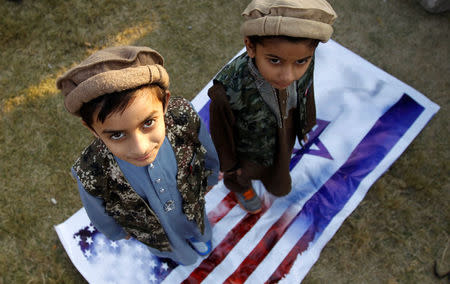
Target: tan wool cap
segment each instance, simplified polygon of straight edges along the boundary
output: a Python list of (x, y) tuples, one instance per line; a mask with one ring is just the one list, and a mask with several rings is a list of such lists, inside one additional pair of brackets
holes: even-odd
[(65, 108), (72, 114), (79, 116), (79, 111), (83, 104), (105, 94), (113, 93), (135, 88), (147, 84), (157, 84), (166, 91), (169, 85), (169, 77), (167, 72), (163, 66), (164, 60), (162, 56), (156, 51), (148, 47), (132, 46), (119, 46), (104, 49), (96, 52), (83, 61), (77, 66), (67, 71), (64, 75), (57, 79), (57, 88), (61, 90), (64, 97)]
[(332, 25), (337, 17), (336, 13), (328, 2), (324, 0), (253, 0), (247, 7), (242, 14), (246, 20), (241, 27), (241, 33), (245, 36), (250, 36), (254, 35), (261, 36), (277, 36), (281, 35), (293, 37), (297, 37), (317, 39), (324, 42), (329, 40), (333, 32)]

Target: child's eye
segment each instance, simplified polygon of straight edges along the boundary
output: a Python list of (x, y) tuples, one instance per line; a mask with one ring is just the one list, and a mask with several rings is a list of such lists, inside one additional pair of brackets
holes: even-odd
[(111, 134), (110, 138), (113, 140), (119, 140), (125, 136), (123, 132), (117, 132), (112, 134)]
[(149, 128), (153, 126), (155, 122), (155, 120), (153, 119), (149, 119), (145, 121), (143, 125), (144, 128)]
[(280, 63), (280, 59), (276, 58), (269, 58), (270, 63), (275, 64), (279, 64)]
[(302, 65), (307, 63), (308, 61), (308, 59), (300, 59), (302, 60), (297, 60), (297, 62), (295, 63)]

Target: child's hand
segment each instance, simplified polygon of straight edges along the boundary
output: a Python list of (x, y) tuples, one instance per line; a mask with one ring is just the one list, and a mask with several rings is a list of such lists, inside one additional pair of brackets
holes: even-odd
[(224, 173), (221, 171), (219, 171), (218, 177), (218, 181), (222, 180), (224, 176)]
[(131, 237), (132, 236), (128, 234), (125, 238), (127, 240), (129, 240)]
[(238, 169), (226, 172), (226, 174), (234, 174), (234, 173), (239, 176), (242, 174), (242, 170), (243, 169), (239, 168)]
[(308, 139), (307, 135), (304, 135), (303, 139), (302, 139), (306, 145), (307, 141), (308, 143)]

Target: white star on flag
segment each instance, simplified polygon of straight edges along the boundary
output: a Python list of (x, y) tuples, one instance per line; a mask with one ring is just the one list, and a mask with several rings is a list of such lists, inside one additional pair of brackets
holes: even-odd
[(157, 280), (154, 274), (150, 274), (149, 279), (149, 281), (156, 282), (154, 281), (158, 281)]
[(95, 228), (91, 223), (88, 228), (88, 229), (92, 234), (95, 230)]

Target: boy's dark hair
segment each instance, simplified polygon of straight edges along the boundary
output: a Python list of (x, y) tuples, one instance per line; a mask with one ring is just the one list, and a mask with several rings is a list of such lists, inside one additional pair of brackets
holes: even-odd
[(167, 94), (161, 87), (155, 84), (145, 85), (136, 88), (108, 94), (103, 95), (83, 104), (79, 112), (82, 119), (90, 128), (94, 121), (94, 113), (99, 110), (97, 117), (97, 121), (103, 123), (110, 114), (116, 113), (120, 112), (121, 113), (127, 108), (134, 99), (137, 91), (148, 87), (152, 94), (156, 94), (156, 96), (163, 106), (163, 109), (165, 109), (166, 98)]
[(264, 45), (264, 41), (268, 39), (280, 39), (288, 41), (292, 43), (307, 42), (309, 42), (309, 46), (313, 48), (317, 47), (320, 41), (320, 40), (316, 39), (300, 37), (293, 37), (281, 35), (277, 36), (260, 36), (254, 35), (252, 36), (248, 36), (249, 39), (251, 43), (255, 45), (258, 44)]

